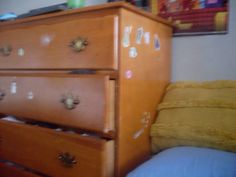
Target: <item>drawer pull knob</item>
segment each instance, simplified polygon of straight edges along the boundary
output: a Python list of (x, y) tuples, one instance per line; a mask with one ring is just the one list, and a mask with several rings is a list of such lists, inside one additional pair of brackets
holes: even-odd
[(6, 94), (0, 91), (0, 101), (3, 100), (3, 99), (5, 95)]
[(2, 56), (9, 56), (11, 54), (12, 48), (9, 44), (8, 46), (3, 46), (5, 47), (0, 48), (0, 52)]
[(65, 167), (73, 167), (77, 162), (76, 157), (71, 155), (67, 152), (63, 153), (60, 153), (58, 156), (58, 158), (62, 163)]
[(78, 38), (72, 41), (69, 46), (73, 48), (74, 51), (79, 52), (85, 49), (85, 48), (88, 44), (88, 43), (87, 39), (82, 37), (78, 37)]
[(66, 109), (71, 110), (77, 107), (75, 106), (78, 105), (80, 102), (81, 101), (77, 98), (79, 97), (75, 97), (71, 94), (66, 94), (68, 95), (63, 95), (63, 97), (61, 101), (64, 105)]

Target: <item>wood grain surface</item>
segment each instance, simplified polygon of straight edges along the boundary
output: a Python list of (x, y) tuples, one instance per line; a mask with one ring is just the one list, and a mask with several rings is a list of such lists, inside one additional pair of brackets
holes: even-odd
[[(161, 101), (165, 88), (170, 81), (171, 51), (171, 43), (172, 29), (171, 27), (144, 17), (140, 15), (136, 15), (122, 8), (121, 13), (120, 29), (121, 33), (119, 43), (120, 48), (119, 93), (117, 100), (119, 100), (118, 105), (117, 126), (118, 132), (117, 143), (118, 149), (116, 153), (117, 160), (116, 163), (117, 176), (123, 177), (130, 171), (146, 160), (151, 156), (150, 138), (149, 134), (151, 125), (156, 117), (156, 108), (159, 102)], [(124, 37), (124, 29), (131, 26), (132, 30), (130, 37), (130, 47), (124, 47), (122, 40)], [(141, 27), (143, 31), (143, 36), (140, 44), (136, 42), (137, 38), (137, 32)], [(137, 56), (134, 58), (130, 57), (130, 50), (131, 46), (135, 48), (137, 52)], [(145, 42), (144, 32), (149, 32), (150, 38), (149, 44)], [(156, 35), (160, 46), (159, 50), (155, 45), (155, 39)]]
[[(96, 131), (99, 132), (108, 132), (114, 130), (114, 116), (112, 116), (114, 102), (110, 102), (111, 98), (110, 96), (114, 89), (110, 83), (108, 76), (100, 75), (69, 75), (57, 76), (55, 75), (46, 77), (46, 76), (14, 76), (5, 76), (7, 75), (1, 77), (0, 82), (0, 91), (5, 94), (4, 98), (0, 102), (0, 112), (7, 115), (14, 115), (19, 117), (28, 118), (35, 120), (59, 124), (72, 127)], [(72, 96), (80, 102), (74, 109), (67, 109), (61, 99)]]
[[(108, 141), (93, 137), (78, 136), (77, 134), (60, 132), (54, 130), (27, 125), (13, 123), (2, 120), (0, 120), (0, 135), (1, 139), (0, 148), (0, 158), (6, 160), (21, 164), (37, 171), (41, 171), (50, 176), (56, 177), (60, 177), (64, 176), (69, 177), (83, 177), (87, 176), (100, 177), (113, 177), (113, 153), (112, 155), (113, 147), (113, 141)], [(68, 153), (72, 156), (74, 156), (77, 163), (71, 167), (66, 167), (57, 157), (62, 153)]]
[[(0, 30), (0, 47), (11, 46), (12, 50), (9, 56), (4, 56), (0, 55), (0, 69), (79, 69), (84, 68), (91, 69), (117, 69), (117, 42), (116, 38), (117, 16), (107, 16), (105, 17), (99, 17), (80, 19), (79, 20), (75, 19), (67, 20), (63, 22), (51, 22), (47, 24), (30, 25), (23, 27), (14, 28), (6, 30)], [(70, 47), (71, 42), (80, 37), (87, 38), (88, 44), (83, 51), (77, 52)]]
[(3, 163), (0, 163), (0, 176), (3, 177), (42, 177), (42, 176), (37, 175), (21, 169), (17, 168), (16, 167), (7, 165)]

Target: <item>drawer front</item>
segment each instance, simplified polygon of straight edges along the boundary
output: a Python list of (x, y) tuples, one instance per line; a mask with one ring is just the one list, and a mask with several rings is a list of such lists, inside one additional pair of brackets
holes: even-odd
[[(34, 25), (30, 24), (26, 27), (22, 27), (14, 28), (10, 30), (0, 31), (0, 68), (3, 69), (72, 69), (80, 68), (107, 69), (116, 69), (117, 67), (117, 23), (117, 16), (106, 16), (108, 17), (93, 18), (87, 19), (69, 20), (59, 23), (49, 22), (46, 24)], [(83, 42), (84, 37), (87, 42)]]
[(47, 175), (55, 177), (86, 177), (84, 176), (93, 177), (113, 177), (113, 147), (113, 141), (108, 141), (95, 138), (84, 137), (76, 134), (59, 132), (52, 130), (28, 125), (12, 123), (0, 119), (0, 135), (1, 139), (0, 148), (1, 149), (0, 154), (1, 159), (8, 160), (22, 165), (40, 172)]
[(34, 174), (27, 171), (21, 170), (23, 169), (15, 168), (17, 167), (7, 165), (3, 163), (0, 163), (0, 174), (1, 174), (0, 176), (3, 177), (41, 177), (38, 175)]
[(114, 109), (110, 100), (113, 100), (111, 92), (114, 92), (112, 84), (108, 76), (94, 75), (90, 75), (74, 76), (68, 75), (66, 76), (52, 76), (44, 77), (46, 76), (38, 77), (31, 76), (8, 77), (6, 76), (0, 77), (0, 113), (8, 115), (13, 115), (19, 117), (29, 118), (35, 120), (64, 125), (67, 126), (105, 133), (114, 130), (112, 111)]

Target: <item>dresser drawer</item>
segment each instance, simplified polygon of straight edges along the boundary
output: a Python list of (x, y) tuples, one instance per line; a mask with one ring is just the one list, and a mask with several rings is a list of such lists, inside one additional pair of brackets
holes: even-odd
[(47, 175), (55, 177), (94, 177), (113, 177), (113, 148), (113, 141), (108, 141), (96, 138), (89, 137), (85, 137), (75, 134), (55, 131), (51, 129), (42, 128), (29, 125), (19, 124), (14, 123), (2, 120), (0, 120), (0, 136), (1, 140), (0, 147), (0, 158), (14, 162), (35, 170)]
[(0, 163), (0, 176), (3, 177), (42, 177), (42, 176), (37, 175), (21, 169), (17, 168), (16, 167), (7, 165), (3, 163)]
[(63, 75), (59, 76), (20, 76), (16, 77), (4, 76), (0, 77), (0, 103), (0, 113), (8, 115), (13, 115), (19, 117), (29, 118), (35, 120), (46, 122), (88, 130), (105, 133), (114, 130), (114, 81), (109, 81), (109, 76), (99, 75)]
[[(45, 24), (44, 23), (35, 25), (34, 24), (30, 24), (25, 27), (20, 27), (4, 30), (0, 30), (0, 69), (58, 69), (56, 68), (65, 69), (85, 68), (104, 69), (117, 69), (117, 16), (107, 16), (106, 17), (102, 17), (79, 19), (69, 20), (61, 22), (56, 22), (50, 21)], [(83, 50), (79, 51), (80, 49), (81, 43), (85, 45)], [(87, 39), (87, 42), (83, 43), (83, 39)], [(76, 49), (72, 47), (76, 44)]]

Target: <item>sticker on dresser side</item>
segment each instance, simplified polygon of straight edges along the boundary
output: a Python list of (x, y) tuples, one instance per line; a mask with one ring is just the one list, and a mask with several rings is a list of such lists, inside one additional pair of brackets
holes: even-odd
[(137, 131), (133, 134), (133, 139), (137, 139), (138, 138), (143, 134), (145, 130), (148, 126), (149, 124), (150, 126), (151, 114), (150, 112), (145, 112), (142, 114), (141, 121), (142, 128)]
[(125, 73), (125, 78), (127, 79), (131, 79), (133, 76), (133, 72), (130, 70), (126, 70)]
[(142, 43), (142, 39), (144, 34), (144, 30), (143, 27), (139, 27), (136, 32), (136, 44), (141, 44)]
[(158, 34), (154, 34), (154, 49), (158, 51), (161, 49), (160, 42), (160, 40)]
[(122, 41), (123, 48), (124, 47), (126, 48), (130, 46), (130, 36), (132, 32), (132, 26), (126, 26), (124, 29), (124, 35)]
[(150, 32), (145, 32), (144, 35), (144, 43), (146, 44), (150, 44)]
[(129, 57), (132, 58), (136, 58), (138, 55), (137, 48), (135, 47), (131, 47), (129, 50)]

